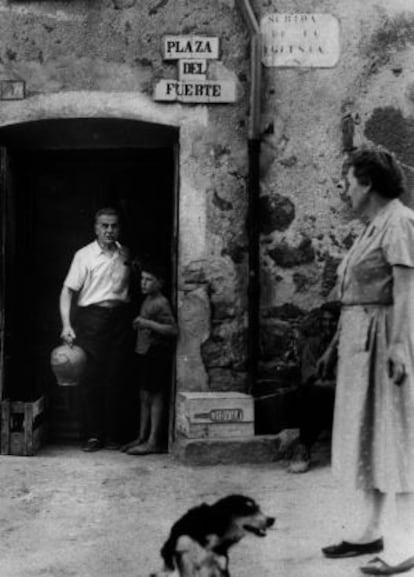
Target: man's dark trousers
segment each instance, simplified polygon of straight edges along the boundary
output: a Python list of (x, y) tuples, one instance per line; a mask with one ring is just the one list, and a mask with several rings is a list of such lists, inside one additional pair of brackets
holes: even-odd
[(317, 439), (322, 430), (329, 429), (331, 432), (333, 420), (335, 397), (335, 388), (334, 384), (318, 384), (311, 383), (300, 386), (299, 390), (299, 414), (300, 442), (310, 449)]
[(81, 394), (84, 412), (84, 430), (87, 438), (96, 438), (104, 442), (116, 442), (119, 438), (119, 428), (121, 421), (121, 397), (123, 390), (123, 384), (131, 341), (131, 320), (130, 309), (128, 305), (122, 304), (112, 308), (95, 305), (84, 307), (79, 307), (77, 315), (76, 330), (76, 343), (85, 350), (88, 360), (81, 384)]

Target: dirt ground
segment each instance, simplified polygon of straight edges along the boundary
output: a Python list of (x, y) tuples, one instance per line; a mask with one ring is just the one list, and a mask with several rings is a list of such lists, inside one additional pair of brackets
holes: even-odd
[(210, 503), (230, 493), (244, 493), (256, 498), (266, 513), (277, 517), (276, 526), (264, 539), (249, 536), (231, 551), (231, 572), (234, 577), (332, 577), (350, 577), (357, 574), (361, 560), (353, 559), (334, 561), (324, 559), (319, 551), (321, 546), (331, 543), (341, 534), (341, 525), (337, 515), (338, 493), (327, 463), (321, 463), (305, 475), (289, 475), (282, 462), (262, 465), (232, 465), (194, 468), (179, 463), (169, 455), (134, 457), (109, 450), (87, 455), (75, 447), (46, 447), (35, 457), (0, 457), (0, 577), (147, 577), (150, 572), (161, 568), (159, 550), (173, 522), (190, 507), (205, 501)]

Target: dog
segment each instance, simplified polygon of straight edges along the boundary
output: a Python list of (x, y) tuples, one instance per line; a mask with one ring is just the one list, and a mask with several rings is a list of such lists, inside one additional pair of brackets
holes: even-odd
[(167, 540), (162, 547), (161, 553), (164, 563), (164, 571), (150, 576), (155, 577), (178, 575), (182, 577), (230, 577), (228, 566), (229, 562), (229, 549), (243, 538), (246, 534), (250, 533), (260, 537), (264, 537), (268, 529), (274, 525), (275, 519), (264, 514), (257, 503), (252, 498), (242, 495), (234, 494), (223, 498), (212, 505), (202, 504), (191, 509), (174, 524)]

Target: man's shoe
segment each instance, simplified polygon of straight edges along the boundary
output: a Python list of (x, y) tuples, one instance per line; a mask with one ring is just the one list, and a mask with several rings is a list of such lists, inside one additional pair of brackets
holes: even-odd
[(310, 467), (311, 463), (311, 459), (310, 450), (304, 444), (299, 444), (296, 448), (292, 459), (288, 467), (288, 472), (296, 474), (300, 473), (304, 473), (308, 471)]
[(367, 543), (352, 543), (344, 541), (338, 544), (329, 546), (321, 549), (324, 555), (329, 558), (344, 558), (381, 552), (384, 549), (383, 538), (378, 539)]
[(82, 449), (85, 452), (94, 452), (102, 449), (103, 447), (103, 443), (97, 438), (89, 438), (83, 446)]

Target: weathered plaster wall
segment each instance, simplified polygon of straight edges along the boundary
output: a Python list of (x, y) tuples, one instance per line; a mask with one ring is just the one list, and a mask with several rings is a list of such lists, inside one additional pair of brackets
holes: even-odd
[(414, 8), (409, 0), (369, 0), (365, 1), (315, 0), (304, 3), (292, 0), (255, 0), (254, 5), (257, 17), (273, 13), (328, 13), (339, 19), (341, 51), (339, 61), (334, 68), (264, 68), (262, 171), (261, 191), (262, 325), (262, 376), (274, 377), (291, 363), (294, 356), (295, 328), (307, 312), (322, 303), (328, 296), (335, 281), (336, 266), (360, 227), (341, 196), (341, 176), (343, 164), (348, 150), (364, 142), (372, 142), (384, 145), (391, 149), (405, 166), (409, 185), (412, 189), (414, 182)]
[[(180, 127), (178, 314), (181, 332), (177, 363), (178, 388), (187, 390), (214, 389), (244, 389), (246, 378), (245, 362), (247, 249), (245, 236), (247, 159), (246, 122), (248, 111), (248, 35), (243, 22), (232, 0), (182, 0), (150, 0), (143, 2), (132, 0), (9, 1), (0, 0), (0, 79), (26, 81), (27, 99), (16, 103), (0, 103), (0, 125), (52, 117), (95, 116), (133, 118)], [(220, 61), (210, 63), (212, 79), (236, 79), (239, 100), (234, 104), (203, 106), (154, 103), (152, 99), (153, 86), (160, 78), (177, 78), (177, 64), (162, 61), (161, 42), (163, 34), (201, 34), (217, 36), (220, 40)]]
[[(27, 99), (17, 103), (0, 102), (0, 125), (49, 117), (94, 116), (133, 118), (180, 127), (179, 240), (178, 301), (181, 335), (177, 361), (178, 388), (189, 390), (244, 390), (246, 382), (247, 280), (246, 196), (249, 71), (249, 36), (233, 0), (150, 0), (144, 3), (137, 0), (0, 1), (0, 79), (26, 81)], [(287, 68), (265, 68), (262, 101), (261, 209), (262, 375), (274, 378), (278, 370), (294, 363), (295, 328), (309, 311), (326, 299), (334, 283), (336, 267), (359, 228), (341, 195), (341, 173), (348, 149), (366, 140), (383, 144), (395, 152), (406, 167), (409, 184), (413, 186), (414, 146), (414, 9), (408, 0), (347, 0), (309, 0), (305, 6), (297, 0), (251, 0), (257, 17), (276, 12), (320, 12), (335, 15), (340, 23), (341, 54), (338, 64), (332, 69)], [(153, 103), (152, 87), (160, 78), (176, 78), (176, 64), (163, 62), (160, 47), (163, 34), (209, 34), (221, 38), (220, 62), (211, 63), (212, 74), (219, 79), (235, 78), (238, 89), (238, 102), (230, 105), (200, 106)]]

